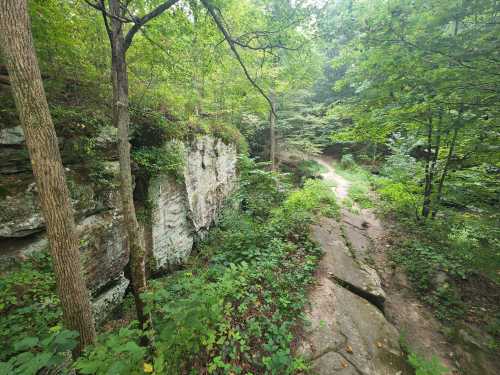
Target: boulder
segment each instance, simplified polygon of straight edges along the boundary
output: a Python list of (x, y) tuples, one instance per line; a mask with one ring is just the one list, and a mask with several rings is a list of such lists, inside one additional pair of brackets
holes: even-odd
[(151, 224), (145, 228), (146, 243), (152, 258), (150, 263), (153, 272), (170, 269), (183, 263), (190, 254), (196, 238), (202, 235), (215, 221), (226, 199), (234, 189), (236, 182), (236, 168), (237, 154), (234, 146), (226, 144), (207, 135), (196, 140), (187, 148), (183, 182), (178, 181), (171, 177), (162, 174), (150, 181), (148, 192), (148, 200), (152, 203)]
[(196, 231), (209, 228), (224, 202), (227, 197), (234, 188), (236, 180), (236, 165), (237, 157), (236, 148), (232, 145), (226, 145), (221, 141), (208, 136), (205, 136), (194, 141), (189, 147), (187, 155), (186, 166), (184, 173), (185, 187), (187, 194), (187, 199), (191, 220)]
[(33, 181), (26, 189), (14, 195), (8, 195), (0, 200), (0, 237), (24, 237), (43, 230), (45, 226), (38, 199), (36, 190), (36, 186)]
[(122, 273), (117, 281), (113, 284), (106, 290), (99, 294), (96, 298), (92, 299), (92, 307), (95, 321), (97, 325), (101, 325), (120, 304), (125, 296), (126, 290), (129, 284), (129, 280), (124, 277)]
[(87, 285), (93, 295), (96, 296), (100, 294), (102, 290), (115, 283), (122, 277), (123, 271), (129, 260), (129, 255), (126, 237), (126, 232), (122, 216), (117, 210), (108, 211), (87, 217), (78, 225), (78, 229), (81, 246), (81, 251)]

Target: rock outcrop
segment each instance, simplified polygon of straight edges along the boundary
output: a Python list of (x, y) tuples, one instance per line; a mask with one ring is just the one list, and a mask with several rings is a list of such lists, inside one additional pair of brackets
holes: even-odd
[(376, 375), (411, 374), (407, 366), (404, 355), (399, 347), (399, 334), (395, 327), (386, 320), (383, 314), (383, 304), (385, 297), (377, 272), (356, 256), (360, 248), (354, 249), (357, 243), (350, 249), (347, 243), (344, 226), (332, 219), (322, 218), (320, 222), (312, 227), (312, 238), (325, 250), (316, 275), (318, 282), (309, 295), (310, 305), (306, 312), (311, 325), (306, 328), (304, 337), (298, 352), (312, 361), (315, 370), (319, 375), (336, 374)]
[[(234, 188), (236, 180), (236, 147), (205, 135), (186, 145), (184, 177), (180, 182), (169, 176), (160, 176), (149, 181), (148, 200), (152, 207), (151, 222), (145, 229), (146, 244), (151, 255), (150, 263), (154, 272), (167, 270), (184, 262), (191, 252), (195, 239), (212, 225), (225, 199)], [(113, 309), (121, 302), (129, 282), (124, 276), (129, 257), (118, 192), (118, 162), (109, 161), (102, 164), (102, 172), (114, 177), (104, 186), (97, 186), (77, 164), (65, 163), (67, 179), (75, 212), (87, 285), (92, 295), (96, 320), (101, 323)], [(8, 269), (11, 260), (23, 259), (30, 254), (47, 248), (44, 220), (39, 207), (37, 190), (32, 178), (21, 132), (17, 128), (1, 130), (0, 135), (0, 219), (0, 262), (3, 270)]]
[(183, 263), (189, 255), (196, 237), (203, 234), (212, 225), (226, 198), (233, 191), (236, 180), (236, 147), (226, 145), (222, 141), (206, 136), (194, 141), (187, 150), (183, 181), (178, 181), (168, 176), (160, 176), (151, 181), (148, 192), (148, 200), (153, 204), (151, 225), (146, 228), (146, 238), (151, 238), (148, 242), (149, 252), (152, 256), (152, 271), (155, 272), (171, 268)]

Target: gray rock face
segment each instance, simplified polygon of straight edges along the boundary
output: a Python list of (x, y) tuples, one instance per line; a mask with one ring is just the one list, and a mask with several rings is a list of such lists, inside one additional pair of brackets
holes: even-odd
[[(40, 232), (45, 230), (45, 224), (38, 198), (37, 188), (35, 182), (30, 182), (25, 188), (21, 188), (22, 184), (18, 187), (18, 191), (13, 194), (6, 195), (4, 199), (0, 199), (0, 237), (13, 238), (25, 237), (34, 233)], [(119, 193), (110, 188), (97, 194), (92, 184), (85, 180), (80, 180), (78, 171), (66, 168), (66, 179), (70, 192), (75, 213), (77, 219), (81, 219), (100, 211), (118, 208), (119, 204)], [(114, 176), (114, 181), (116, 182), (119, 174), (117, 162), (104, 163), (105, 170)]]
[(347, 247), (344, 241), (340, 224), (333, 219), (329, 218), (322, 218), (319, 224), (312, 227), (312, 237), (322, 248), (325, 252), (324, 257), (327, 261), (324, 263), (325, 271), (330, 277), (335, 279), (337, 282), (346, 284), (347, 287), (354, 288), (381, 308), (385, 300), (385, 294), (382, 288), (380, 278), (375, 270), (353, 255), (354, 250)]
[[(233, 190), (236, 182), (236, 148), (207, 136), (196, 140), (186, 148), (186, 164), (184, 172), (184, 181), (178, 181), (168, 176), (161, 176), (149, 182), (148, 196), (153, 206), (151, 224), (145, 228), (145, 238), (153, 271), (168, 270), (184, 262), (191, 252), (195, 238), (212, 225), (226, 198)], [(129, 282), (123, 276), (129, 257), (126, 234), (121, 213), (117, 179), (119, 171), (117, 162), (107, 162), (102, 164), (107, 175), (115, 176), (108, 186), (99, 188), (85, 178), (85, 174), (72, 167), (65, 170), (77, 222), (77, 228), (81, 244), (81, 252), (87, 284), (93, 298), (96, 321), (102, 322), (121, 301)], [(2, 130), (0, 144), (9, 143), (0, 149), (0, 178), (9, 178), (7, 194), (0, 198), (0, 261), (2, 270), (7, 270), (14, 260), (22, 260), (32, 253), (46, 249), (48, 245), (45, 234), (45, 224), (40, 208), (36, 187), (29, 172), (29, 161), (25, 167), (25, 149), (11, 145), (19, 140), (12, 129), (7, 133)], [(110, 142), (113, 137), (103, 136), (102, 143)], [(7, 154), (7, 165), (3, 163)]]
[(172, 177), (166, 176), (161, 176), (153, 180), (149, 188), (149, 199), (153, 202), (152, 219), (152, 223), (149, 229), (150, 233), (150, 252), (152, 256), (152, 266), (154, 271), (171, 267), (181, 263), (188, 257), (193, 245), (193, 228), (191, 222), (188, 217), (188, 212), (186, 194), (181, 184), (176, 182)]
[(85, 218), (77, 227), (81, 244), (81, 251), (87, 285), (93, 295), (97, 295), (110, 284), (113, 284), (122, 277), (123, 271), (129, 260), (129, 255), (126, 237), (126, 232), (121, 216), (118, 211), (114, 210), (105, 212)]
[(146, 238), (150, 237), (149, 244), (149, 252), (152, 256), (153, 271), (168, 269), (184, 262), (190, 254), (195, 238), (212, 225), (223, 205), (224, 201), (234, 189), (236, 182), (236, 149), (210, 137), (206, 136), (193, 142), (187, 149), (184, 182), (179, 182), (168, 176), (160, 176), (151, 181), (148, 193), (149, 199), (153, 205), (151, 225), (146, 231)]
[(126, 290), (129, 284), (129, 280), (127, 279), (121, 274), (119, 278), (115, 284), (111, 285), (111, 287), (92, 300), (92, 305), (94, 317), (96, 324), (100, 325), (106, 320), (116, 307), (120, 304), (123, 299), (125, 295)]
[(44, 227), (44, 220), (41, 213), (39, 203), (37, 197), (35, 183), (33, 182), (28, 186), (26, 190), (12, 196), (7, 196), (2, 200), (0, 200), (0, 237), (24, 237), (34, 233), (42, 231)]
[(324, 249), (324, 255), (320, 262), (316, 275), (317, 282), (309, 295), (310, 305), (306, 311), (307, 318), (312, 324), (305, 327), (305, 334), (297, 352), (312, 361), (315, 373), (322, 375), (339, 374), (372, 375), (398, 375), (414, 373), (408, 367), (399, 345), (399, 333), (394, 326), (387, 321), (382, 313), (385, 296), (378, 273), (366, 263), (369, 248), (358, 249), (359, 241), (348, 246), (348, 236), (344, 226), (330, 218), (322, 218), (318, 224), (312, 226), (312, 238)]
[(212, 223), (217, 213), (220, 209), (225, 199), (234, 188), (236, 173), (236, 147), (225, 145), (222, 141), (206, 136), (194, 141), (188, 150), (187, 161), (184, 176), (189, 208), (193, 225), (195, 230), (208, 229)]
[(18, 145), (23, 144), (25, 140), (23, 131), (21, 127), (19, 126), (15, 126), (17, 127), (5, 128), (0, 128), (0, 145)]
[(312, 360), (314, 369), (319, 375), (342, 374), (384, 375), (407, 374), (411, 373), (406, 364), (398, 342), (399, 334), (395, 328), (387, 322), (381, 312), (367, 301), (335, 283), (326, 277), (321, 277), (319, 286), (310, 293), (311, 305), (307, 313), (312, 324), (307, 330), (307, 339), (299, 350), (302, 355)]

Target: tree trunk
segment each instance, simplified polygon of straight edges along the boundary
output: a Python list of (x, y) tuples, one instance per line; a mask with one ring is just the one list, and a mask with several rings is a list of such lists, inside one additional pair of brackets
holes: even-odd
[(433, 131), (431, 121), (429, 124), (428, 142), (429, 152), (427, 160), (428, 166), (426, 166), (426, 187), (424, 195), (424, 205), (422, 214), (424, 217), (428, 217), (433, 208), (432, 205), (432, 193), (434, 185), (434, 179), (436, 170), (437, 162), (439, 155), (440, 150), (441, 134), (442, 116), (441, 112), (439, 115), (439, 120), (436, 131), (436, 136), (434, 153), (432, 155), (432, 135)]
[[(453, 135), (449, 150), (445, 164), (439, 181), (438, 186), (436, 197), (436, 202), (435, 207), (432, 213), (432, 217), (435, 217), (439, 208), (441, 203), (442, 191), (444, 184), (449, 168), (450, 163), (453, 156), (455, 146), (459, 128), (458, 129), (459, 124), (458, 123), (454, 130)], [(460, 111), (459, 115), (461, 118), (462, 111)]]
[(12, 89), (24, 132), (45, 221), (52, 256), (58, 294), (61, 302), (65, 327), (79, 332), (79, 344), (73, 354), (77, 357), (85, 346), (94, 342), (96, 336), (89, 295), (87, 291), (80, 261), (79, 244), (75, 228), (74, 215), (64, 174), (57, 138), (48, 107), (33, 44), (26, 0), (0, 0), (0, 38), (7, 62)]
[(271, 167), (272, 171), (276, 171), (277, 167), (276, 162), (276, 139), (275, 124), (276, 120), (275, 113), (276, 108), (275, 101), (275, 96), (273, 91), (270, 96), (270, 97), (272, 104), (272, 109), (271, 109), (269, 114), (270, 124), (270, 155)]
[(432, 185), (430, 177), (430, 170), (432, 151), (432, 138), (433, 130), (432, 117), (433, 116), (429, 115), (428, 123), (427, 144), (427, 152), (425, 168), (425, 178), (424, 197), (422, 209), (422, 215), (425, 219), (430, 214), (431, 193), (431, 187)]
[(130, 121), (128, 109), (128, 77), (126, 61), (126, 50), (122, 27), (122, 23), (119, 19), (123, 16), (119, 0), (110, 0), (111, 26), (112, 71), (113, 93), (113, 124), (118, 128), (118, 145), (120, 169), (120, 191), (122, 203), (122, 208), (130, 253), (130, 269), (132, 288), (134, 296), (138, 319), (144, 329), (151, 323), (150, 315), (144, 313), (144, 304), (140, 296), (147, 289), (145, 266), (145, 259), (146, 255), (142, 232), (137, 221), (133, 199), (129, 135), (129, 125)]

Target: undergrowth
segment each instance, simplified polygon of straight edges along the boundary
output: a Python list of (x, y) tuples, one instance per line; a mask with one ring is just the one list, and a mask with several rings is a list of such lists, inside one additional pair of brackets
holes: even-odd
[[(313, 280), (313, 273), (320, 256), (320, 249), (308, 239), (309, 226), (318, 214), (337, 216), (338, 210), (331, 189), (319, 180), (307, 180), (302, 189), (290, 192), (279, 174), (260, 170), (249, 159), (242, 159), (241, 190), (234, 197), (240, 205), (240, 210), (225, 210), (218, 225), (201, 244), (198, 254), (185, 269), (151, 282), (151, 288), (144, 296), (148, 311), (152, 313), (154, 330), (147, 332), (139, 332), (134, 325), (101, 336), (97, 345), (87, 350), (86, 355), (77, 361), (76, 368), (83, 374), (139, 374), (146, 370), (159, 374), (209, 373), (218, 374), (290, 374), (308, 371), (308, 363), (292, 354), (296, 333), (302, 321), (307, 289)], [(153, 337), (154, 347), (150, 357), (137, 343), (143, 333)]]
[[(443, 206), (436, 217), (425, 220), (420, 215), (422, 203), (422, 187), (415, 178), (422, 175), (421, 166), (412, 158), (403, 158), (399, 155), (389, 156), (380, 170), (381, 175), (374, 175), (356, 164), (349, 158), (335, 170), (353, 183), (348, 198), (362, 207), (370, 207), (365, 202), (368, 197), (367, 193), (371, 188), (377, 192), (380, 200), (376, 208), (382, 214), (390, 218), (396, 229), (395, 243), (393, 247), (392, 260), (403, 267), (418, 294), (423, 301), (432, 307), (437, 318), (446, 323), (453, 324), (463, 319), (473, 305), (490, 298), (484, 290), (479, 290), (471, 297), (482, 296), (472, 302), (463, 290), (468, 281), (490, 279), (489, 283), (498, 285), (500, 281), (498, 270), (500, 259), (498, 249), (498, 230), (494, 228), (498, 220), (498, 214), (484, 211), (459, 210)], [(488, 305), (489, 314), (476, 315), (473, 319), (489, 327), (498, 312), (498, 307), (493, 303)]]

